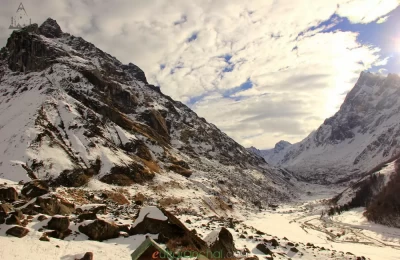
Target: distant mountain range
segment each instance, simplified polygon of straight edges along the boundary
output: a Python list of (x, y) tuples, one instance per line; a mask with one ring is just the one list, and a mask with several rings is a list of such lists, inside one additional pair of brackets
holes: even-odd
[(343, 182), (353, 179), (361, 178), (378, 166), (386, 162), (392, 161), (400, 155), (400, 77), (394, 74), (384, 75), (362, 72), (355, 86), (347, 95), (338, 112), (330, 118), (326, 119), (320, 127), (300, 142), (291, 145), (283, 141), (279, 142), (273, 150), (258, 150), (253, 147), (248, 149), (261, 156), (271, 165), (283, 167), (292, 172), (301, 180), (325, 184)]

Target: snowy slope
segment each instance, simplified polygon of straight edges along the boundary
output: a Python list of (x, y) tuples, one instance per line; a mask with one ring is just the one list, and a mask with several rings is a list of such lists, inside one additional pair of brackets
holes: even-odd
[(280, 152), (285, 149), (292, 144), (286, 141), (282, 140), (277, 143), (276, 143), (275, 147), (271, 149), (261, 150), (258, 149), (252, 146), (253, 147), (248, 148), (248, 151), (252, 152), (262, 157), (266, 160), (267, 163), (274, 164), (276, 162), (281, 160), (284, 153)]
[(126, 65), (82, 39), (63, 32), (54, 20), (49, 19), (39, 27), (35, 24), (12, 33), (5, 47), (0, 50), (0, 167), (0, 177), (15, 181), (26, 181), (33, 177), (49, 180), (53, 185), (74, 186), (87, 185), (91, 179), (122, 186), (126, 185), (151, 183), (155, 178), (166, 174), (183, 176), (197, 185), (201, 184), (210, 196), (220, 196), (229, 203), (230, 198), (237, 196), (245, 201), (267, 203), (274, 200), (288, 199), (294, 189), (288, 181), (287, 173), (276, 167), (272, 167), (237, 143), (184, 105), (163, 94), (158, 87), (148, 84), (144, 72), (132, 63)]
[(359, 178), (370, 171), (375, 167), (396, 157), (400, 152), (400, 100), (400, 76), (393, 74), (386, 76), (372, 74), (368, 72), (362, 72), (354, 88), (348, 94), (340, 109), (333, 117), (326, 119), (324, 123), (301, 142), (286, 147), (275, 156), (276, 161), (269, 158), (269, 163), (282, 166), (295, 173), (302, 179), (322, 183), (330, 183), (348, 180), (354, 178)]

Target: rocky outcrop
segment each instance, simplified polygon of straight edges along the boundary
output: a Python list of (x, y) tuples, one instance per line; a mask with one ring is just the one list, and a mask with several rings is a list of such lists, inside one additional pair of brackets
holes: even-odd
[(165, 119), (161, 114), (159, 111), (153, 109), (151, 110), (145, 111), (145, 112), (141, 114), (142, 119), (159, 134), (163, 137), (166, 142), (169, 142), (170, 138), (167, 126)]
[(38, 29), (39, 33), (42, 35), (43, 35), (48, 38), (57, 38), (61, 37), (63, 32), (62, 32), (61, 28), (56, 21), (50, 18), (48, 18)]
[(47, 68), (56, 62), (56, 58), (62, 56), (66, 56), (65, 52), (56, 48), (50, 48), (41, 40), (39, 35), (31, 32), (38, 32), (37, 24), (35, 24), (18, 31), (13, 32), (7, 42), (6, 46), (9, 52), (8, 63), (11, 70), (20, 72), (39, 71)]

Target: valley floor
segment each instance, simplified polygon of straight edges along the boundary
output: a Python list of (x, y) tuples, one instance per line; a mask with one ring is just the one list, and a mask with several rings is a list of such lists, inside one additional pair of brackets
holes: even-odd
[[(236, 247), (244, 255), (251, 256), (256, 255), (261, 259), (266, 259), (264, 254), (256, 248), (258, 244), (275, 239), (279, 245), (274, 247), (267, 246), (273, 253), (274, 259), (356, 259), (363, 256), (367, 259), (380, 260), (386, 259), (390, 260), (399, 259), (400, 251), (400, 229), (391, 228), (369, 222), (363, 216), (363, 209), (359, 208), (331, 217), (321, 217), (321, 212), (326, 210), (325, 199), (330, 198), (338, 191), (337, 187), (329, 188), (313, 185), (305, 185), (304, 189), (313, 191), (290, 204), (280, 206), (276, 209), (266, 209), (256, 213), (249, 212), (244, 216), (238, 215), (239, 221), (232, 226), (227, 225), (227, 218), (221, 218), (210, 215), (206, 217), (198, 214), (180, 214), (176, 216), (190, 229), (196, 229), (197, 233), (204, 239), (210, 232), (224, 225), (232, 233)], [(74, 233), (63, 240), (52, 239), (48, 242), (38, 240), (43, 233), (38, 230), (47, 224), (48, 220), (40, 222), (36, 215), (27, 227), (30, 231), (27, 236), (20, 238), (7, 236), (5, 232), (10, 226), (4, 224), (0, 226), (0, 255), (2, 259), (51, 259), (72, 260), (81, 258), (85, 252), (93, 252), (95, 260), (110, 259), (131, 259), (130, 255), (140, 244), (145, 239), (143, 235), (116, 238), (101, 242), (88, 240), (86, 236), (77, 232), (79, 224), (72, 223), (70, 228)], [(98, 217), (112, 219), (116, 216), (103, 215)], [(133, 221), (121, 219), (117, 220), (124, 223), (129, 223)]]

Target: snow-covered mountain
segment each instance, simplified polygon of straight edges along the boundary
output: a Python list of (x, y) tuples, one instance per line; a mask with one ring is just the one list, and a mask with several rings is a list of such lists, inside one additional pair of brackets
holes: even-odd
[(287, 147), (291, 145), (291, 143), (283, 140), (282, 140), (277, 143), (276, 144), (274, 148), (270, 149), (260, 150), (252, 146), (253, 147), (248, 148), (249, 151), (254, 153), (262, 157), (266, 160), (267, 163), (271, 163), (273, 164), (276, 162), (281, 160), (283, 158), (279, 158), (284, 154), (280, 152), (285, 149)]
[(16, 181), (26, 181), (32, 178), (45, 179), (56, 185), (71, 186), (84, 185), (93, 178), (110, 184), (125, 185), (150, 182), (156, 177), (181, 175), (210, 194), (224, 194), (228, 196), (236, 196), (247, 201), (266, 203), (270, 200), (288, 198), (291, 186), (287, 181), (287, 173), (278, 168), (269, 166), (263, 159), (251, 153), (183, 104), (163, 94), (158, 87), (148, 84), (144, 72), (134, 64), (124, 64), (83, 39), (63, 32), (55, 20), (49, 18), (39, 27), (35, 24), (13, 32), (0, 54), (0, 177)]
[(400, 152), (400, 76), (393, 74), (384, 76), (363, 71), (354, 87), (347, 95), (339, 111), (333, 116), (325, 120), (321, 126), (300, 142), (286, 147), (273, 157), (266, 157), (267, 161), (272, 164), (282, 166), (295, 173), (302, 179), (315, 182), (326, 183), (342, 182), (354, 178), (358, 178), (373, 170), (373, 168), (398, 156)]

